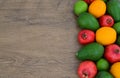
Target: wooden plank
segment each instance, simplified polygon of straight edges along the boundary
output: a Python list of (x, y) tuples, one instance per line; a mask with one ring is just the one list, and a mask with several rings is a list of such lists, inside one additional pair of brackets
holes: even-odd
[(80, 48), (80, 46), (77, 41), (77, 35), (79, 31), (80, 30), (76, 24), (76, 21), (74, 15), (72, 11), (75, 0), (0, 0), (0, 78), (78, 78), (76, 71), (80, 61), (77, 60), (75, 56), (76, 51)]

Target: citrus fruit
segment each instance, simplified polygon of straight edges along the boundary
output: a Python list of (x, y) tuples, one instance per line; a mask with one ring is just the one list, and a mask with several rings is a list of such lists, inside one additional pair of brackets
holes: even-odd
[(109, 68), (109, 64), (108, 61), (102, 58), (101, 59), (97, 61), (97, 66), (98, 70), (107, 70)]
[(105, 14), (106, 10), (106, 5), (104, 1), (102, 0), (97, 0), (93, 1), (90, 5), (88, 9), (89, 13), (90, 13), (96, 17), (97, 18), (98, 18)]
[(119, 35), (120, 33), (120, 22), (116, 23), (113, 25), (113, 27)]
[(96, 41), (101, 44), (104, 45), (108, 45), (114, 43), (116, 40), (117, 33), (116, 32), (113, 28), (109, 27), (103, 27), (99, 28), (96, 32)]
[(120, 62), (115, 62), (117, 63), (114, 63), (111, 67), (110, 71), (115, 78), (120, 78)]
[(115, 78), (111, 75), (112, 74), (106, 71), (99, 71), (95, 78)]
[(84, 1), (78, 0), (80, 1), (77, 1), (74, 5), (74, 12), (77, 16), (81, 13), (87, 11), (88, 6), (86, 2)]

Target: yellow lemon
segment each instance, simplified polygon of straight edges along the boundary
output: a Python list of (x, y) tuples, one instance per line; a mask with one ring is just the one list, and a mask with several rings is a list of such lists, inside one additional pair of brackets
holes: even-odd
[(116, 32), (113, 28), (109, 27), (103, 27), (99, 28), (96, 32), (96, 41), (101, 44), (104, 45), (108, 45), (114, 43), (116, 40), (117, 33)]
[(89, 13), (90, 13), (97, 18), (98, 18), (105, 14), (106, 10), (106, 5), (104, 1), (102, 0), (96, 0), (94, 1), (90, 4), (90, 5), (88, 9)]
[(111, 74), (116, 78), (120, 78), (120, 62), (117, 62), (113, 64), (110, 69)]

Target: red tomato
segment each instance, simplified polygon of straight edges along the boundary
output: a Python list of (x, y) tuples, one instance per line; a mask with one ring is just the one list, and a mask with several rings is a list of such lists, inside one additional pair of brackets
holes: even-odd
[(82, 44), (87, 44), (93, 42), (94, 42), (95, 38), (95, 33), (91, 30), (83, 29), (85, 30), (81, 30), (78, 35), (78, 41)]
[(94, 0), (84, 0), (87, 4), (91, 4)]
[(105, 26), (109, 27), (113, 26), (114, 23), (114, 19), (109, 15), (104, 15), (100, 17), (99, 20), (100, 26)]

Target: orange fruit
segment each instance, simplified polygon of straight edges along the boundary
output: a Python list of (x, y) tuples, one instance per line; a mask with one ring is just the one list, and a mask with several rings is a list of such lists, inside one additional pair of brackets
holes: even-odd
[(90, 5), (88, 9), (89, 13), (90, 13), (97, 18), (98, 18), (105, 14), (106, 10), (106, 5), (104, 1), (102, 0), (96, 0), (94, 1), (90, 4)]
[(111, 74), (116, 78), (120, 78), (120, 62), (117, 62), (113, 64), (110, 69)]
[(113, 28), (109, 27), (103, 27), (99, 28), (96, 32), (96, 41), (101, 44), (104, 45), (108, 45), (114, 43), (116, 41), (116, 37), (117, 33), (116, 32)]

